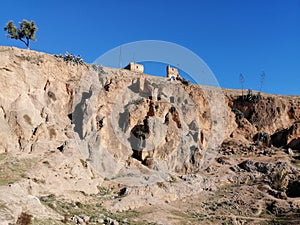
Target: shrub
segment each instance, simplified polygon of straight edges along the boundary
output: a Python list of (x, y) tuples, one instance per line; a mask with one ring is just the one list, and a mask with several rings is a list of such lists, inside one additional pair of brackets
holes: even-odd
[(261, 132), (257, 133), (253, 138), (253, 142), (254, 141), (258, 144), (260, 142), (264, 144), (269, 147), (271, 146), (271, 138), (269, 134), (265, 132)]
[(239, 110), (235, 108), (232, 108), (232, 111), (235, 115), (236, 123), (237, 123), (239, 128), (243, 126), (242, 122), (240, 121), (244, 118), (244, 114)]
[(257, 103), (260, 99), (261, 101), (261, 95), (260, 93), (256, 94), (253, 94), (252, 90), (249, 89), (247, 95), (245, 95), (239, 96), (237, 100), (242, 103), (246, 102), (253, 103)]
[(59, 54), (60, 55), (55, 54), (54, 56), (58, 58), (62, 58), (66, 63), (73, 63), (83, 65), (84, 63), (84, 62), (81, 56), (79, 55), (76, 56), (68, 52), (66, 52), (65, 55)]
[(275, 170), (271, 176), (271, 179), (273, 188), (279, 191), (285, 191), (286, 188), (288, 183), (288, 173), (283, 169), (277, 169), (279, 170)]
[(22, 212), (18, 218), (16, 224), (17, 225), (28, 225), (30, 224), (32, 219), (32, 215), (25, 213), (27, 212)]

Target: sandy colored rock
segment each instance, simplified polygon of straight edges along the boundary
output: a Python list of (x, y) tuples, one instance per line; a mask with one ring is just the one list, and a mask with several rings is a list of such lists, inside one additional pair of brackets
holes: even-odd
[[(255, 224), (268, 221), (268, 218), (259, 218), (267, 207), (276, 218), (282, 212), (297, 213), (298, 192), (294, 190), (299, 176), (299, 140), (300, 98), (296, 96), (282, 96), (253, 92), (243, 96), (241, 91), (207, 87), (194, 84), (186, 85), (178, 81), (120, 69), (107, 68), (94, 65), (67, 63), (60, 58), (45, 53), (0, 46), (0, 151), (1, 155), (0, 200), (0, 220), (15, 223), (19, 215), (24, 211), (41, 220), (51, 218), (58, 221), (65, 218), (59, 204), (66, 204), (70, 209), (85, 204), (83, 208), (101, 211), (102, 207), (114, 213), (137, 211), (141, 214), (134, 219), (140, 221), (145, 217), (150, 222), (168, 224), (164, 215), (171, 214), (169, 224), (182, 224), (183, 218), (191, 224), (207, 224), (222, 220), (207, 214), (214, 212), (225, 221), (238, 224), (247, 219)], [(282, 148), (294, 150), (293, 154), (287, 154)], [(25, 160), (33, 163), (23, 164), (17, 160)], [(88, 217), (96, 220), (96, 216), (85, 213)], [(54, 203), (58, 206), (53, 208), (49, 207)], [(157, 212), (156, 206), (162, 211)]]

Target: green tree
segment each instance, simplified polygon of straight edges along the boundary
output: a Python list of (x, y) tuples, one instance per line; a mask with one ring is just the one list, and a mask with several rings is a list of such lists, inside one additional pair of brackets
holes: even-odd
[(20, 28), (17, 28), (13, 22), (14, 21), (9, 21), (5, 27), (4, 26), (4, 31), (7, 31), (7, 37), (13, 39), (19, 40), (23, 42), (26, 46), (28, 50), (29, 48), (30, 40), (35, 41), (36, 41), (35, 36), (36, 30), (37, 32), (37, 27), (34, 22), (35, 21), (31, 21), (23, 20), (23, 21), (19, 23)]

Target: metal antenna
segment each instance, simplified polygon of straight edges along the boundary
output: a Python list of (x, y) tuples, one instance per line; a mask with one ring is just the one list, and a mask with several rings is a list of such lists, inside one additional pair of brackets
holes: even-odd
[(121, 69), (123, 65), (121, 64), (123, 64), (122, 59), (122, 46), (120, 46), (119, 60), (119, 66)]

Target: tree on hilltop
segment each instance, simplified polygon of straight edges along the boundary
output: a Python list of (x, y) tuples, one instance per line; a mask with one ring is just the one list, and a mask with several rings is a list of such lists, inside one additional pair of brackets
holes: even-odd
[(29, 48), (30, 40), (35, 41), (36, 41), (35, 36), (35, 34), (37, 30), (37, 26), (35, 25), (34, 21), (28, 21), (24, 19), (23, 21), (19, 23), (20, 28), (17, 28), (13, 22), (14, 21), (9, 21), (5, 27), (4, 26), (4, 31), (7, 31), (7, 37), (13, 39), (19, 40), (23, 42), (26, 46), (28, 50)]

